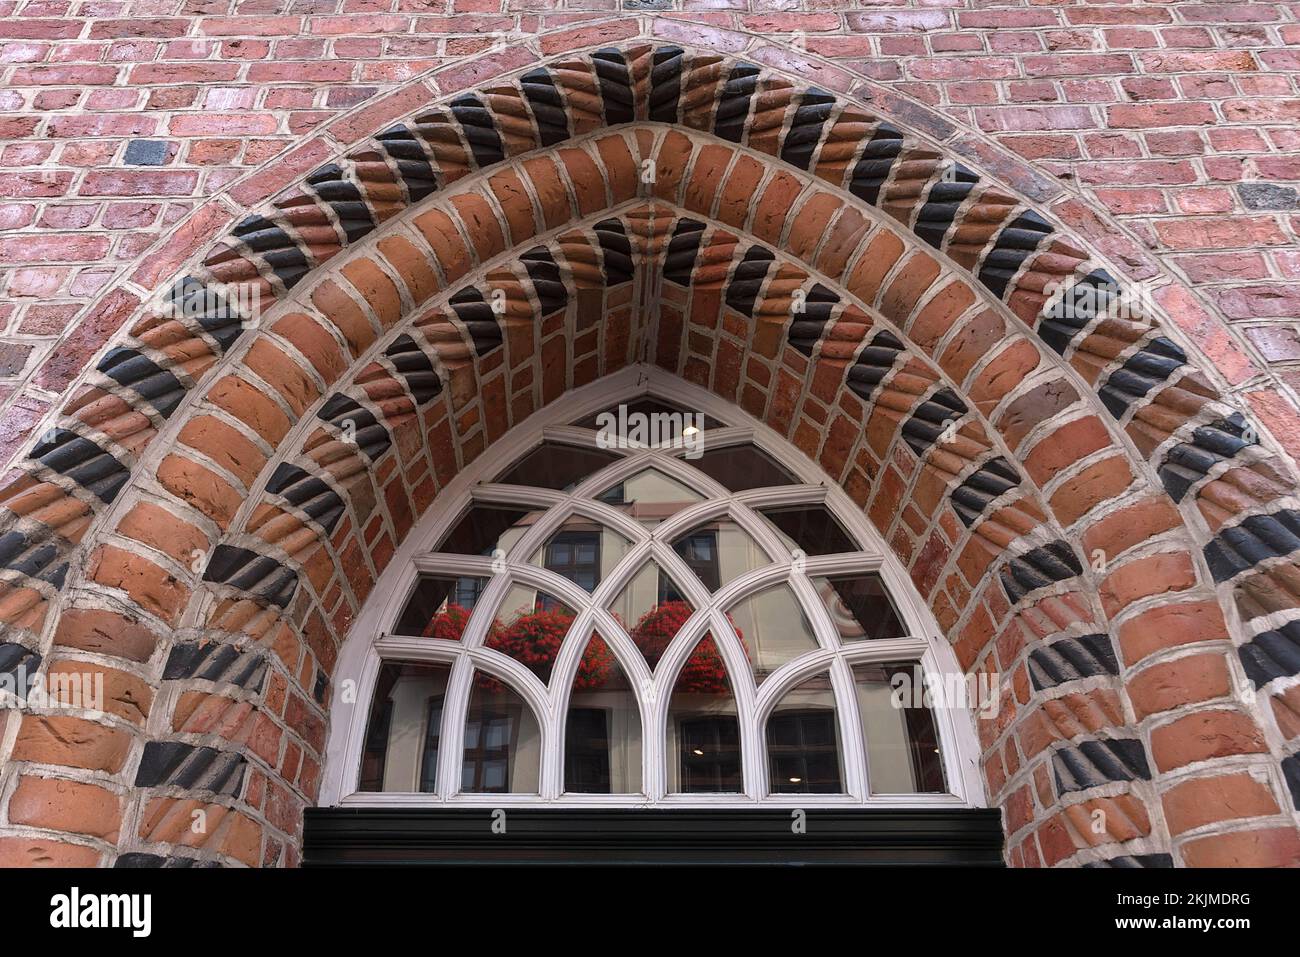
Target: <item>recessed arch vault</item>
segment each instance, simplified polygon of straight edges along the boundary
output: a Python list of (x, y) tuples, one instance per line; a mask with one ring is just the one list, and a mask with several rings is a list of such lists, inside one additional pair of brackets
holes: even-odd
[[(313, 173), (215, 243), (173, 291), (247, 289), (262, 303), (256, 315), (218, 304), (191, 316), (152, 310), (115, 344), (4, 490), (6, 655), (48, 670), (94, 663), (130, 686), (134, 712), (74, 717), (29, 714), (12, 736), (12, 760), (36, 760), (64, 721), (86, 733), (66, 765), (131, 783), (121, 834), (84, 843), (111, 853), (292, 862), (303, 806), (315, 800), (336, 650), (396, 548), (441, 487), (508, 429), (565, 391), (640, 362), (655, 364), (734, 402), (787, 437), (840, 484), (892, 546), (965, 666), (1007, 675), (1007, 705), (980, 727), (988, 792), (1005, 808), (1011, 862), (1286, 860), (1295, 853), (1297, 686), (1294, 481), (1154, 317), (1106, 312), (1104, 265), (1028, 203), (897, 125), (837, 96), (749, 62), (659, 45), (631, 45), (558, 58), (422, 109)], [(1240, 822), (1171, 822), (1166, 808), (1246, 765), (1255, 770), (1257, 812)], [(195, 800), (221, 810), (222, 823), (200, 840), (184, 835)], [(1189, 668), (1196, 679), (1184, 694), (1166, 691)]]

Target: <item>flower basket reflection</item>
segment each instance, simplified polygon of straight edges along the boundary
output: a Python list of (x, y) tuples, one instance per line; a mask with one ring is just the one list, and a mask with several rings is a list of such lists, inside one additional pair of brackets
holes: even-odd
[[(502, 653), (524, 665), (544, 680), (548, 679), (565, 637), (574, 619), (572, 614), (564, 610), (539, 610), (517, 616), (509, 625), (503, 626), (499, 621), (494, 624), (485, 643), (487, 647)], [(614, 666), (614, 659), (607, 646), (592, 635), (580, 661), (573, 688), (578, 691), (596, 690), (605, 685)], [(476, 686), (488, 691), (501, 691), (505, 686), (496, 679), (481, 672), (476, 677)]]
[[(693, 613), (692, 607), (684, 601), (668, 601), (660, 604), (643, 615), (632, 629), (631, 636), (652, 669), (656, 667), (670, 643)], [(729, 695), (730, 691), (726, 667), (712, 635), (706, 633), (682, 667), (674, 690), (704, 694)], [(743, 634), (736, 628), (737, 634), (744, 644)]]
[(441, 640), (458, 641), (462, 639), (465, 626), (470, 616), (470, 611), (461, 605), (454, 603), (447, 603), (442, 610), (438, 611), (426, 626), (422, 633), (422, 637), (430, 637)]

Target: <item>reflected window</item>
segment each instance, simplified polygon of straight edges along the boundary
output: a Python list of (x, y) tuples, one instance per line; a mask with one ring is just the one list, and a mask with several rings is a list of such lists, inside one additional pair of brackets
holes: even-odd
[(839, 793), (843, 791), (841, 776), (841, 753), (836, 716), (834, 691), (827, 673), (803, 681), (786, 693), (768, 720), (767, 735), (770, 786), (772, 793)]
[(597, 635), (593, 635), (584, 651), (571, 690), (565, 725), (565, 790), (574, 793), (638, 793), (642, 786), (641, 722), (635, 694), (607, 644)]
[(742, 790), (738, 718), (732, 715), (716, 716), (684, 717), (678, 723), (681, 745), (680, 753), (681, 769), (680, 792), (685, 793), (738, 792)]
[(381, 667), (377, 678), (364, 745), (359, 790), (374, 792), (435, 792), (443, 705), (451, 665), (386, 662)]
[(553, 536), (546, 546), (544, 566), (588, 591), (593, 591), (600, 580), (600, 552), (601, 536), (599, 531), (567, 531)]
[(675, 540), (672, 546), (675, 551), (710, 591), (715, 591), (750, 571), (770, 563), (771, 559), (750, 535), (734, 521), (724, 518), (705, 523)]
[(519, 695), (497, 678), (481, 672), (475, 675), (464, 728), (464, 748), (460, 788), (465, 793), (538, 793), (541, 756), (541, 739), (539, 727), (532, 711)]
[(718, 534), (716, 530), (709, 529), (695, 532), (677, 540), (673, 546), (674, 550), (706, 588), (712, 591), (718, 590), (721, 582), (718, 547)]
[(678, 793), (726, 793), (743, 791), (740, 733), (737, 708), (724, 660), (711, 635), (706, 635), (692, 651), (677, 678), (669, 705), (669, 754), (675, 759), (670, 762), (669, 790)]
[(546, 568), (591, 593), (629, 550), (631, 543), (623, 536), (593, 521), (575, 515), (565, 522), (562, 528), (551, 536), (531, 557), (530, 562), (537, 566)]
[(438, 764), (438, 756), (441, 738), (441, 725), (443, 710), (443, 696), (439, 694), (429, 699), (423, 752), (421, 766), (421, 775), (420, 792), (435, 793)]

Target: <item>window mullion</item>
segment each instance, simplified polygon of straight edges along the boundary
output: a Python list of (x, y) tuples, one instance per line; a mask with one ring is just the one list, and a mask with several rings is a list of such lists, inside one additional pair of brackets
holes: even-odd
[(437, 794), (445, 800), (459, 793), (465, 722), (468, 708), (468, 702), (474, 663), (463, 653), (453, 665), (445, 698), (437, 780)]
[(589, 605), (579, 610), (563, 640), (561, 647), (552, 668), (549, 693), (549, 708), (546, 718), (551, 733), (546, 737), (554, 744), (542, 755), (542, 792), (543, 796), (558, 797), (564, 793), (564, 765), (566, 742), (566, 722), (573, 686), (581, 661), (581, 657), (589, 642), (594, 625), (594, 612)]
[(866, 801), (870, 795), (870, 756), (864, 736), (859, 712), (855, 682), (851, 667), (842, 656), (836, 656), (831, 665), (831, 677), (837, 703), (837, 717), (840, 722), (841, 741), (843, 745), (841, 757), (844, 764), (844, 783), (846, 792), (860, 801)]
[(723, 613), (717, 607), (709, 609), (710, 630), (726, 664), (732, 693), (736, 702), (741, 751), (742, 778), (744, 793), (751, 800), (761, 799), (760, 789), (764, 771), (764, 750), (757, 738), (756, 693), (752, 666), (733, 629)]

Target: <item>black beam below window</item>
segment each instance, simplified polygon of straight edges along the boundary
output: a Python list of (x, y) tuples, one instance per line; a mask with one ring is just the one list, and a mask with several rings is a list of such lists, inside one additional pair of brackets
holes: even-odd
[(970, 865), (1002, 866), (1003, 834), (998, 810), (950, 808), (896, 809), (806, 809), (802, 833), (795, 833), (793, 810), (781, 808), (744, 809), (538, 808), (358, 808), (338, 807), (306, 809), (303, 866), (414, 866), (460, 864), (701, 864)]

